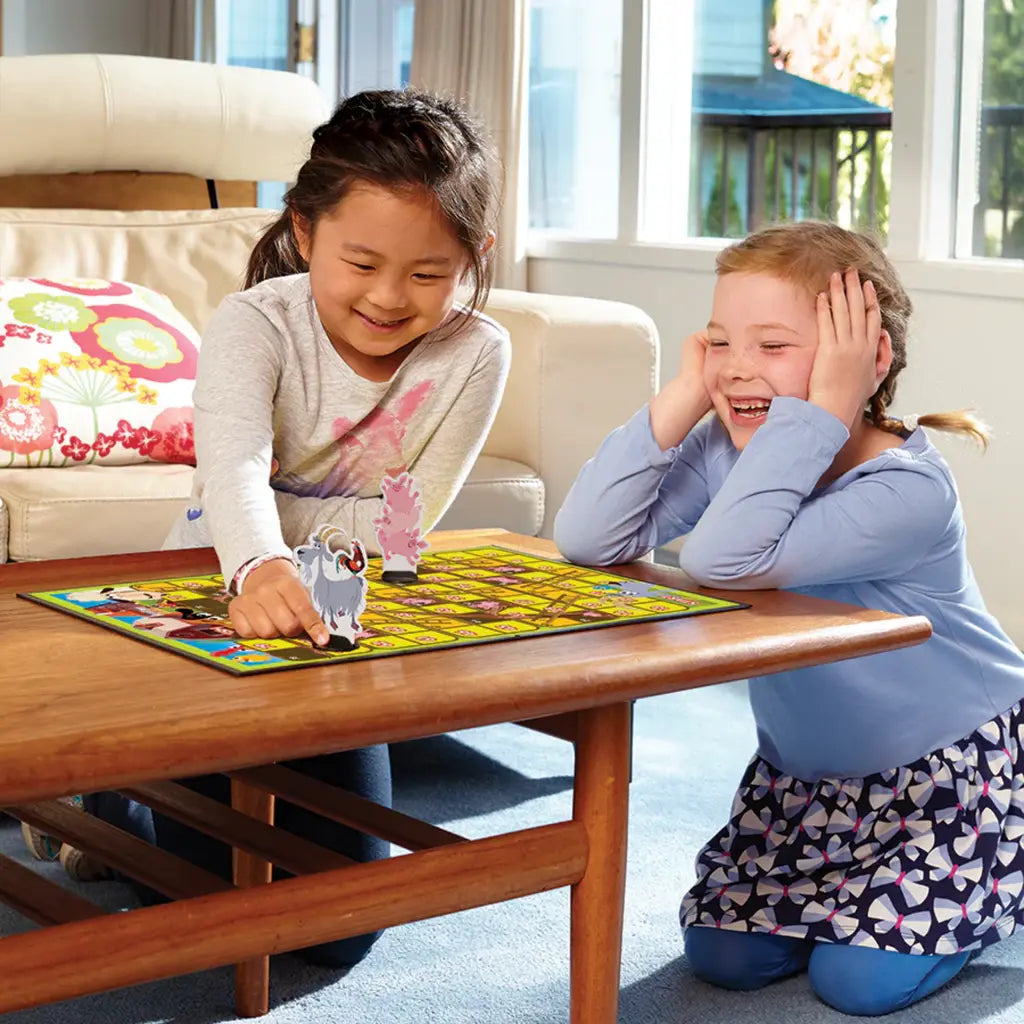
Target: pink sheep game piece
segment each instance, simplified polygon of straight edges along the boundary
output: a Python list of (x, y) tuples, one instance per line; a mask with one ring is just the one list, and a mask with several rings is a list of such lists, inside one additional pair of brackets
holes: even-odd
[(409, 584), (418, 582), (417, 566), (421, 559), (421, 552), (429, 546), (421, 535), (423, 507), (412, 476), (405, 472), (396, 477), (386, 476), (380, 481), (384, 501), (380, 516), (373, 521), (383, 560), (382, 581), (386, 583)]

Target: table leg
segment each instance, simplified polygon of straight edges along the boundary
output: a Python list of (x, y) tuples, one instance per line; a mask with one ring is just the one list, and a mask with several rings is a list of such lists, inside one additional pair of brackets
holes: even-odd
[(585, 826), (590, 846), (586, 873), (571, 891), (571, 1024), (615, 1024), (617, 1017), (625, 880), (630, 760), (631, 711), (629, 702), (579, 712), (574, 791), (574, 818)]
[[(265, 1015), (269, 1009), (269, 955), (238, 963), (235, 968), (235, 991), (236, 1013), (242, 1017), (255, 1017)], [(267, 823), (274, 824), (274, 796), (238, 780), (231, 779), (231, 802), (234, 809)], [(272, 866), (269, 862), (236, 848), (233, 852), (233, 872), (235, 884), (242, 887), (270, 883), (272, 876)]]

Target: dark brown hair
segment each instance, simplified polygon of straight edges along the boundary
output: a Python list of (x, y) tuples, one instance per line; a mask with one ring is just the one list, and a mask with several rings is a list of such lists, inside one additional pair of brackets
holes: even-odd
[[(309, 269), (299, 250), (293, 228), (293, 214), (308, 223), (311, 236), (319, 219), (332, 211), (356, 185), (369, 184), (401, 194), (421, 194), (433, 201), (465, 252), (473, 285), (470, 311), (483, 307), (494, 275), (487, 244), (496, 222), (498, 202), (497, 165), (493, 151), (482, 129), (466, 111), (452, 100), (414, 89), (366, 91), (342, 100), (329, 120), (314, 130), (310, 155), (284, 197), (285, 211), (261, 236), (250, 255), (244, 283), (245, 289), (269, 278), (305, 272)], [(456, 329), (469, 316), (458, 319)]]
[[(835, 270), (856, 269), (862, 282), (869, 280), (873, 283), (879, 302), (882, 327), (889, 333), (892, 349), (892, 362), (887, 375), (869, 401), (865, 414), (877, 428), (901, 435), (905, 428), (901, 420), (891, 418), (887, 411), (895, 396), (896, 379), (906, 365), (907, 336), (912, 304), (895, 269), (878, 242), (867, 234), (849, 230), (830, 222), (804, 221), (768, 226), (721, 250), (716, 260), (716, 271), (719, 276), (730, 273), (765, 273), (808, 289), (812, 297), (828, 288), (829, 277)], [(952, 412), (923, 414), (916, 418), (919, 424), (941, 430), (968, 435), (986, 448), (989, 437), (988, 427), (970, 409)]]

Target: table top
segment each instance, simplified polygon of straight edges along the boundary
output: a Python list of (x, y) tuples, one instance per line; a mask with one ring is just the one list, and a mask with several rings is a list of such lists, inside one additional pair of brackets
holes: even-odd
[[(219, 571), (212, 549), (0, 565), (0, 804), (252, 765), (501, 722), (532, 718), (883, 651), (923, 642), (931, 633), (923, 617), (904, 617), (782, 591), (707, 591), (752, 605), (746, 610), (627, 625), (250, 676), (235, 676), (15, 596), (19, 592)], [(428, 537), (435, 551), (492, 543), (557, 558), (551, 542), (498, 530), (436, 532)], [(697, 590), (680, 571), (646, 562), (615, 567), (617, 574)]]

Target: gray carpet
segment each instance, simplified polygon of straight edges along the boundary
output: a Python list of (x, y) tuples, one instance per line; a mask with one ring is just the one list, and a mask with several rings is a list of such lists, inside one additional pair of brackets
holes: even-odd
[[(742, 684), (647, 700), (638, 704), (622, 976), (620, 1024), (724, 1024), (745, 1020), (765, 1024), (835, 1024), (861, 1018), (842, 1017), (817, 1001), (802, 976), (750, 995), (721, 992), (694, 979), (683, 959), (677, 921), (678, 897), (691, 879), (694, 853), (728, 811), (731, 793), (752, 748), (753, 733)], [(344, 977), (306, 966), (292, 955), (276, 958), (272, 968), (270, 1024), (565, 1024), (568, 1020), (568, 894), (561, 891), (390, 930), (366, 960)], [(398, 806), (467, 835), (480, 836), (566, 817), (571, 801), (571, 757), (567, 744), (510, 725), (401, 745), (393, 751)], [(8, 1015), (2, 1024), (209, 1024), (234, 1020), (231, 970), (226, 968)], [(990, 948), (941, 993), (889, 1019), (905, 1024), (986, 1022), (1024, 1024), (1024, 938), (1013, 937)], [(89, 897), (110, 906), (123, 905), (126, 890), (112, 882), (85, 886)], [(0, 850), (21, 859), (25, 856), (15, 824), (0, 823)], [(24, 919), (0, 909), (0, 933), (7, 935), (28, 927)]]

